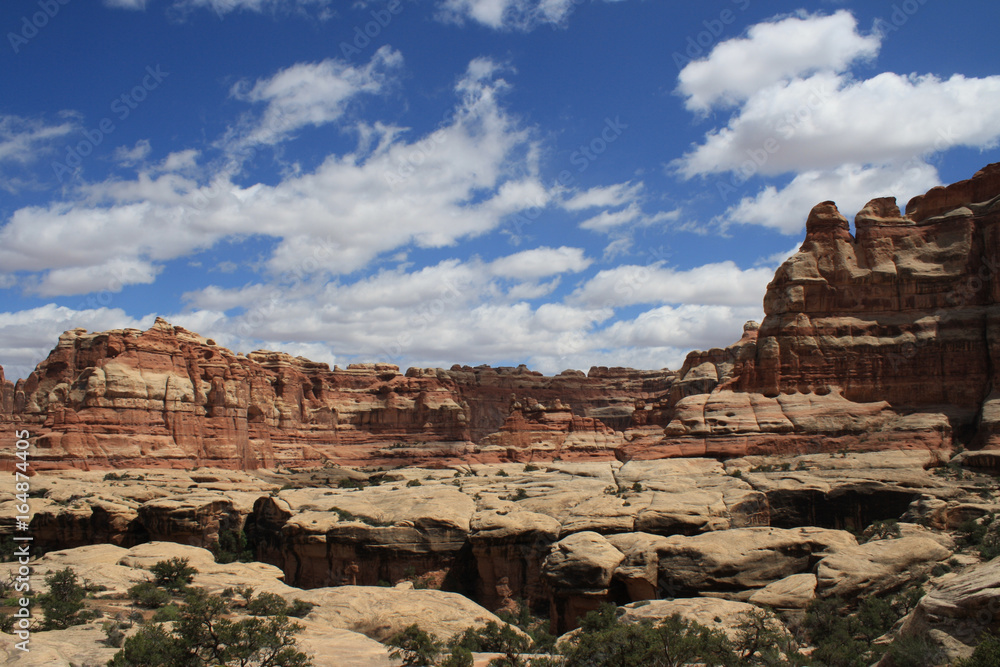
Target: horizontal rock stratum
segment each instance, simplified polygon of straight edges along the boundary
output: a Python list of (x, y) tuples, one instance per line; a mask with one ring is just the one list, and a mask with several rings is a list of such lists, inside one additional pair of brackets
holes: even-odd
[(915, 197), (901, 213), (892, 198), (873, 199), (855, 218), (854, 231), (832, 201), (821, 203), (809, 214), (805, 242), (778, 270), (764, 297), (765, 317), (762, 324), (748, 323), (741, 339), (729, 348), (692, 352), (679, 371), (594, 368), (546, 377), (523, 368), (400, 369), (390, 364), (358, 364), (342, 369), (269, 350), (240, 355), (159, 318), (148, 331), (66, 332), (48, 358), (15, 386), (0, 375), (0, 420), (24, 425), (31, 431), (35, 467), (185, 467), (207, 465), (244, 469), (330, 461), (347, 465), (444, 464), (459, 462), (652, 458), (911, 449), (948, 450), (958, 442), (970, 448), (968, 463), (995, 467), (1000, 448), (1000, 165), (986, 166), (971, 178)]

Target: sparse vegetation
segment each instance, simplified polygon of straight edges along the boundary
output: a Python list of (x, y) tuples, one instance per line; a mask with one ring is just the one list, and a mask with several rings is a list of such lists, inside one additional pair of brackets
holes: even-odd
[(211, 548), (217, 563), (250, 562), (254, 560), (253, 551), (249, 548), (246, 534), (242, 531), (228, 529), (230, 530), (220, 530), (218, 541)]
[(889, 519), (887, 520), (878, 520), (869, 525), (862, 533), (862, 541), (865, 542), (888, 539), (896, 539), (901, 537), (901, 530), (896, 519)]
[(306, 667), (311, 664), (309, 657), (296, 649), (294, 636), (302, 627), (282, 615), (234, 620), (226, 617), (230, 611), (227, 603), (221, 596), (212, 596), (199, 589), (188, 591), (183, 607), (179, 608), (178, 617), (169, 629), (161, 623), (154, 623), (143, 627), (133, 636), (125, 639), (122, 647), (108, 663), (110, 667), (178, 666), (189, 667), (211, 666), (268, 667)]
[(43, 630), (63, 629), (90, 621), (94, 616), (85, 610), (83, 601), (86, 596), (86, 589), (79, 581), (76, 574), (70, 567), (47, 575), (44, 580), (48, 588), (48, 592), (38, 597), (38, 601), (44, 614), (44, 620), (41, 626)]
[(194, 575), (198, 572), (196, 568), (190, 566), (187, 558), (174, 557), (168, 560), (156, 562), (150, 569), (154, 576), (156, 585), (174, 591), (182, 591), (193, 581)]
[(171, 599), (170, 593), (164, 589), (151, 582), (142, 582), (132, 586), (128, 590), (128, 595), (136, 606), (148, 609), (157, 609), (169, 603)]

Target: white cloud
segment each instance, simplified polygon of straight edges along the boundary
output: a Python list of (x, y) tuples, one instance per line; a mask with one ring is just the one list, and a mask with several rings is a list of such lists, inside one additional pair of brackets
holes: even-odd
[(726, 125), (709, 130), (702, 141), (670, 165), (683, 179), (726, 173), (715, 185), (725, 200), (740, 190), (753, 178), (792, 174), (792, 180), (782, 187), (768, 183), (712, 221), (724, 227), (731, 223), (758, 224), (792, 234), (800, 233), (810, 209), (818, 202), (834, 198), (848, 217), (875, 196), (896, 196), (903, 201), (939, 183), (938, 175), (928, 162), (932, 155), (957, 147), (989, 149), (1000, 143), (1000, 76), (971, 78), (956, 74), (945, 80), (932, 75), (881, 73), (866, 79), (856, 78), (849, 68), (860, 59), (873, 58), (880, 48), (880, 35), (859, 33), (854, 17), (844, 9), (830, 16), (804, 14), (751, 26), (746, 37), (720, 42), (704, 60), (691, 63), (680, 73), (678, 91), (687, 96), (687, 106), (694, 111), (734, 107)]
[(875, 197), (896, 196), (902, 209), (910, 198), (923, 193), (940, 183), (936, 169), (924, 162), (914, 162), (902, 167), (894, 165), (869, 167), (848, 164), (829, 171), (808, 171), (798, 174), (786, 187), (767, 186), (751, 197), (745, 197), (721, 217), (726, 221), (744, 224), (754, 224), (776, 229), (786, 234), (801, 234), (809, 212), (819, 202), (833, 200), (848, 220), (868, 202)]
[(170, 153), (159, 167), (162, 172), (192, 172), (198, 168), (197, 161), (200, 155), (200, 151), (193, 149), (187, 149)]
[(13, 162), (24, 164), (33, 161), (52, 148), (53, 142), (63, 138), (71, 132), (80, 128), (75, 120), (67, 119), (55, 124), (50, 124), (40, 119), (28, 118), (7, 114), (0, 114), (0, 163)]
[(571, 211), (577, 211), (592, 208), (611, 208), (625, 205), (638, 199), (645, 185), (641, 182), (636, 183), (627, 182), (604, 186), (599, 186), (575, 194), (561, 203), (562, 208)]
[(243, 127), (232, 130), (226, 142), (233, 149), (251, 145), (280, 143), (297, 130), (307, 126), (319, 126), (336, 121), (342, 116), (349, 101), (361, 94), (378, 94), (384, 89), (393, 71), (401, 67), (403, 60), (399, 51), (383, 45), (366, 65), (357, 67), (336, 59), (327, 59), (317, 63), (299, 63), (281, 71), (269, 78), (258, 80), (252, 85), (244, 81), (233, 86), (231, 95), (244, 101), (267, 104), (258, 118), (246, 119)]
[(124, 166), (135, 166), (147, 159), (151, 152), (151, 144), (148, 139), (138, 140), (132, 148), (128, 148), (124, 146), (118, 146), (115, 150), (113, 156), (116, 162)]
[(495, 260), (490, 264), (490, 271), (497, 276), (533, 280), (563, 273), (577, 273), (589, 267), (592, 261), (584, 256), (584, 249), (562, 246), (558, 248), (543, 247), (527, 250)]
[(681, 213), (679, 209), (649, 215), (644, 212), (637, 203), (632, 203), (624, 208), (617, 211), (603, 211), (579, 224), (580, 228), (586, 229), (597, 232), (610, 233), (621, 233), (623, 229), (629, 226), (648, 226), (677, 219)]
[[(461, 25), (468, 21), (498, 30), (518, 30), (527, 31), (542, 25), (564, 25), (576, 5), (580, 4), (580, 0), (438, 0), (437, 18), (442, 21)], [(619, 2), (623, 0), (603, 0), (607, 2)]]
[(700, 266), (686, 270), (679, 270), (656, 263), (648, 265), (623, 265), (601, 271), (573, 293), (568, 300), (572, 303), (596, 307), (618, 307), (639, 304), (697, 304), (702, 305), (753, 306), (762, 302), (766, 286), (773, 276), (775, 266), (740, 269), (732, 260)]
[[(173, 7), (183, 10), (191, 10), (199, 8), (210, 9), (221, 16), (234, 11), (272, 12), (277, 11), (302, 11), (310, 7), (323, 8), (330, 4), (330, 0), (175, 0)], [(131, 0), (120, 0), (126, 4)], [(320, 14), (322, 18), (326, 14)]]
[[(0, 271), (61, 272), (40, 279), (48, 295), (60, 289), (78, 293), (66, 276), (87, 278), (80, 284), (100, 286), (115, 263), (144, 268), (124, 277), (123, 284), (147, 282), (159, 263), (210, 247), (221, 239), (257, 234), (280, 239), (266, 266), (276, 274), (288, 273), (298, 276), (347, 274), (366, 266), (375, 256), (409, 246), (440, 247), (495, 229), (505, 216), (549, 198), (537, 175), (537, 152), (528, 132), (507, 115), (498, 98), (508, 84), (493, 77), (499, 70), (490, 60), (476, 59), (456, 86), (460, 99), (450, 119), (434, 133), (408, 140), (394, 132), (391, 140), (371, 142), (375, 150), (329, 157), (312, 172), (292, 175), (276, 185), (238, 186), (221, 172), (205, 182), (190, 174), (141, 172), (135, 180), (113, 180), (81, 186), (76, 199), (17, 210), (0, 232)], [(196, 154), (183, 151), (171, 155), (162, 166), (181, 169), (193, 166)], [(261, 90), (273, 91), (272, 100), (297, 98), (298, 93), (262, 86)]]
[(148, 0), (103, 0), (106, 7), (136, 10), (144, 10)]
[(601, 332), (599, 337), (605, 348), (656, 347), (667, 346), (680, 349), (724, 347), (738, 341), (742, 333), (742, 324), (751, 319), (759, 321), (763, 316), (763, 307), (684, 304), (680, 306), (662, 306), (643, 313), (634, 319), (617, 321)]
[(678, 92), (686, 97), (686, 107), (696, 111), (708, 111), (711, 107), (735, 105), (770, 85), (817, 71), (843, 72), (857, 59), (872, 59), (880, 49), (880, 35), (859, 35), (855, 18), (845, 9), (828, 16), (803, 14), (752, 26), (745, 37), (723, 41), (715, 47), (705, 59), (689, 63), (679, 74)]
[(738, 171), (745, 177), (758, 173), (771, 174), (813, 169), (830, 169), (846, 163), (865, 164), (898, 162), (959, 146), (983, 148), (995, 146), (1000, 136), (1000, 126), (994, 121), (1000, 114), (1000, 76), (970, 79), (957, 74), (944, 81), (930, 75), (921, 76), (884, 73), (863, 81), (852, 81), (849, 76), (824, 73), (763, 89), (751, 96), (724, 128), (710, 131), (703, 142), (674, 164), (684, 177)]
[(152, 284), (160, 269), (148, 262), (130, 258), (112, 258), (100, 265), (54, 269), (47, 272), (37, 286), (31, 287), (29, 291), (44, 297), (87, 294), (97, 292), (120, 292), (124, 285), (145, 284)]
[(438, 16), (445, 21), (459, 23), (469, 20), (496, 29), (529, 29), (543, 23), (560, 23), (567, 19), (575, 0), (440, 0)]
[(643, 215), (639, 206), (633, 202), (625, 208), (615, 211), (610, 211), (606, 210), (582, 222), (579, 226), (584, 229), (607, 232), (612, 229), (620, 227), (637, 220)]

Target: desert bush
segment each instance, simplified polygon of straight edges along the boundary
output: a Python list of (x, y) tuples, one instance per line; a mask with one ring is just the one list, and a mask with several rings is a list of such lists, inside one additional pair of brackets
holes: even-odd
[(187, 558), (174, 557), (168, 560), (156, 562), (150, 569), (154, 576), (156, 585), (172, 590), (183, 590), (191, 582), (198, 570), (190, 566)]
[(167, 591), (151, 582), (142, 582), (133, 586), (128, 589), (128, 595), (137, 606), (149, 609), (156, 609), (165, 605), (170, 602), (171, 596)]
[(85, 587), (80, 583), (75, 572), (69, 567), (47, 575), (44, 579), (49, 591), (37, 598), (44, 613), (43, 630), (62, 629), (87, 622), (94, 616), (84, 611), (84, 605), (83, 601), (86, 595)]

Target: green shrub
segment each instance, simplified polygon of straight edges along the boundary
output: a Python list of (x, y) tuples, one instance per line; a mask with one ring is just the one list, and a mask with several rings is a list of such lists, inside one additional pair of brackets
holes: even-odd
[(417, 624), (412, 624), (387, 640), (386, 644), (394, 648), (390, 651), (390, 658), (401, 659), (404, 666), (414, 666), (433, 665), (437, 657), (442, 651), (443, 645), (435, 637), (420, 629)]
[(474, 659), (471, 651), (460, 646), (454, 646), (446, 657), (439, 663), (439, 667), (473, 667), (474, 663)]
[(246, 535), (243, 531), (233, 530), (220, 530), (218, 540), (211, 548), (217, 562), (223, 564), (235, 562), (250, 562), (254, 560), (253, 551), (249, 548)]
[(180, 616), (180, 607), (175, 603), (170, 603), (158, 609), (154, 614), (152, 618), (153, 622), (170, 622), (179, 620)]
[(125, 640), (125, 630), (128, 626), (116, 621), (111, 621), (102, 623), (102, 629), (105, 634), (105, 639), (102, 640), (105, 645), (114, 648), (120, 648)]
[(154, 574), (156, 585), (172, 590), (183, 590), (191, 582), (198, 571), (190, 566), (187, 558), (174, 557), (168, 560), (156, 562), (149, 570)]
[(92, 616), (84, 612), (84, 605), (83, 601), (86, 595), (86, 590), (79, 582), (75, 573), (71, 568), (67, 567), (63, 570), (52, 573), (46, 576), (44, 580), (48, 588), (48, 592), (38, 597), (39, 603), (44, 613), (43, 630), (62, 629), (87, 622)]
[(954, 667), (995, 667), (1000, 664), (1000, 638), (990, 635), (986, 635), (979, 644), (974, 651), (971, 657), (966, 659), (957, 661)]
[(296, 649), (294, 634), (302, 628), (284, 616), (266, 618), (255, 617), (234, 621), (224, 617), (228, 610), (226, 601), (218, 596), (211, 596), (200, 590), (189, 591), (171, 631), (158, 623), (144, 627), (125, 641), (121, 649), (108, 664), (112, 667), (194, 667), (209, 666), (306, 667), (311, 664), (307, 656)]
[(254, 616), (281, 616), (302, 617), (306, 615), (313, 609), (314, 605), (300, 599), (296, 599), (290, 604), (282, 597), (273, 593), (265, 592), (252, 599), (252, 591), (244, 595), (248, 601), (246, 608), (247, 613)]
[(156, 609), (170, 602), (171, 596), (166, 590), (157, 586), (151, 582), (142, 582), (133, 586), (128, 589), (128, 595), (137, 606), (148, 609)]
[(739, 664), (730, 642), (723, 633), (685, 620), (676, 615), (656, 623), (646, 620), (635, 623), (622, 623), (614, 610), (599, 609), (581, 620), (581, 632), (575, 645), (565, 648), (565, 667), (675, 667), (692, 663), (733, 666)]

